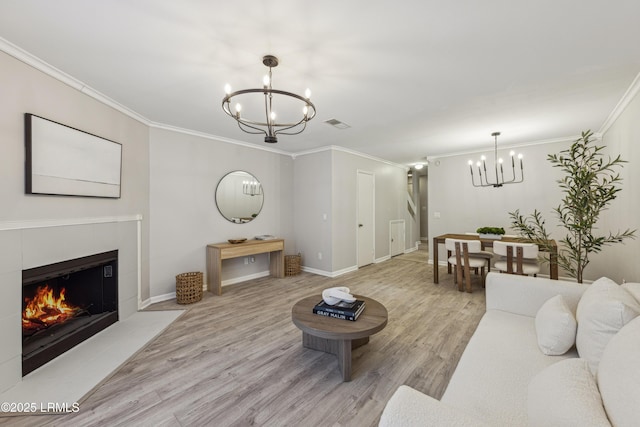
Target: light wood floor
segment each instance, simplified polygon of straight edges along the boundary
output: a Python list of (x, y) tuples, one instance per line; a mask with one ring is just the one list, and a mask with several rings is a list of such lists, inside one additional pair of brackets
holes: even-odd
[[(154, 305), (151, 309), (189, 308), (187, 312), (83, 401), (78, 414), (0, 418), (0, 424), (20, 426), (87, 425), (132, 426), (375, 426), (387, 401), (399, 385), (406, 384), (437, 398), (441, 396), (463, 350), (485, 309), (484, 291), (476, 283), (472, 294), (458, 292), (445, 268), (441, 267), (441, 284), (434, 285), (426, 251), (421, 250), (332, 279), (307, 273), (281, 279), (264, 278), (225, 288), (222, 296), (206, 295), (202, 302), (182, 307), (171, 301)], [(366, 295), (380, 301), (389, 311), (388, 327), (371, 337), (370, 343), (353, 351), (352, 382), (343, 384), (335, 356), (301, 347), (301, 332), (291, 323), (291, 308), (296, 301), (308, 295), (319, 294), (325, 287), (346, 285), (355, 293)]]

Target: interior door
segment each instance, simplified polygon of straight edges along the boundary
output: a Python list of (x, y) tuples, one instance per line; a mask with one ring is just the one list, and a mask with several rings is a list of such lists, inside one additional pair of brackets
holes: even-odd
[(357, 176), (357, 251), (358, 268), (373, 263), (375, 254), (374, 247), (374, 232), (375, 234), (374, 225), (374, 174), (369, 172), (358, 171)]
[(390, 222), (390, 256), (394, 256), (399, 255), (404, 253), (405, 245), (405, 224), (404, 220), (395, 220)]

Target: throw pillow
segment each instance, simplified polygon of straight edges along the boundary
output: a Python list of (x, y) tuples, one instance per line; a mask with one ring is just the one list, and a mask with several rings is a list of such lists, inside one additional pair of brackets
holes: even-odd
[(607, 278), (601, 278), (592, 283), (584, 293), (578, 304), (576, 317), (578, 324), (576, 339), (576, 346), (580, 357), (585, 359), (589, 362), (592, 372), (595, 373), (604, 349), (611, 338), (626, 324), (640, 314), (640, 303), (619, 285)]
[(628, 282), (621, 285), (624, 289), (628, 292), (639, 302), (640, 302), (640, 283), (639, 283)]
[(575, 344), (577, 324), (574, 316), (565, 301), (562, 295), (556, 295), (545, 302), (536, 314), (535, 323), (538, 345), (543, 354), (548, 355), (561, 355), (565, 353)]
[(640, 400), (640, 369), (638, 365), (640, 358), (640, 317), (637, 317), (621, 329), (610, 341), (604, 351), (598, 368), (597, 381), (606, 412), (613, 425), (620, 426), (637, 426), (640, 419), (640, 409), (638, 404)]
[(575, 358), (573, 359), (566, 359), (547, 367), (533, 378), (528, 387), (528, 398), (527, 405), (529, 426), (564, 426), (587, 426), (594, 427), (611, 425), (607, 418), (597, 386), (596, 381), (585, 360)]

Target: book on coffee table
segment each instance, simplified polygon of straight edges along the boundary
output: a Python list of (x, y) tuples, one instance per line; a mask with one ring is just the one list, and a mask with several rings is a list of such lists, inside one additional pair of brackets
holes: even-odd
[(322, 300), (313, 307), (313, 313), (315, 314), (346, 320), (355, 321), (365, 308), (365, 301), (361, 300), (357, 300), (351, 303), (341, 302), (335, 305), (329, 305)]

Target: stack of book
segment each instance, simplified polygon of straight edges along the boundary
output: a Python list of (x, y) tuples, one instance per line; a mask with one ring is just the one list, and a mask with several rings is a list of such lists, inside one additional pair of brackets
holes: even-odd
[(365, 301), (359, 300), (349, 303), (343, 301), (335, 305), (326, 304), (323, 300), (314, 306), (313, 313), (320, 315), (346, 320), (355, 321), (365, 308)]

